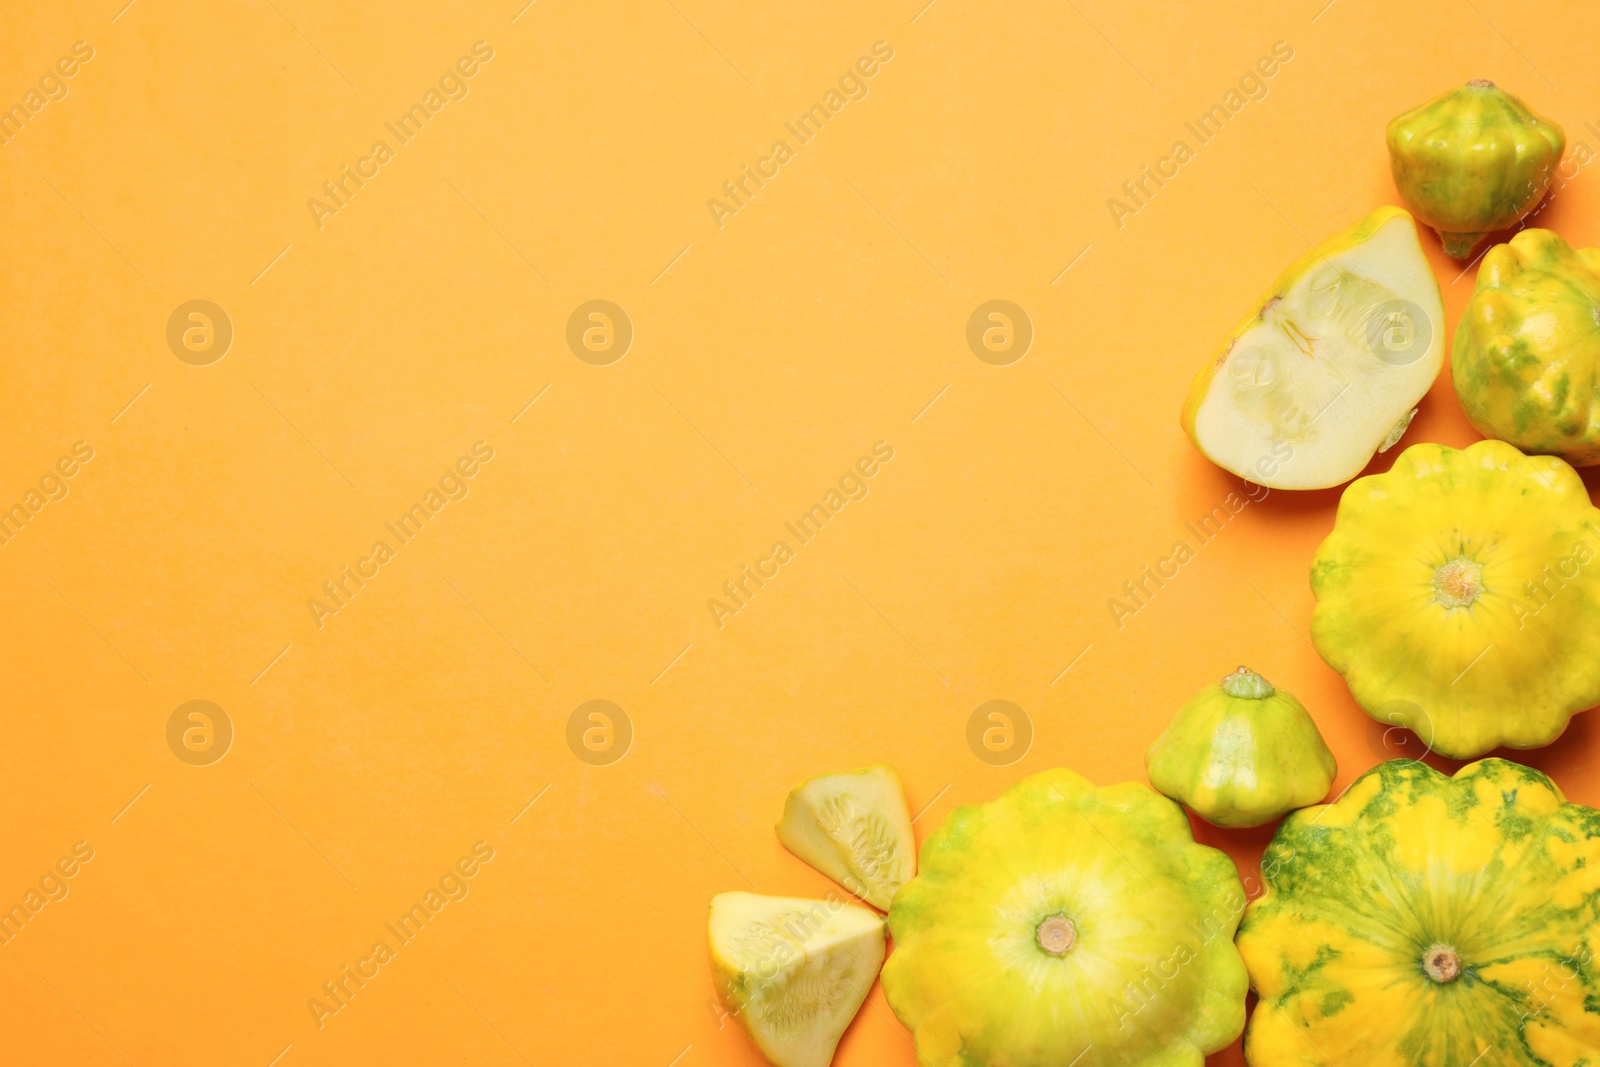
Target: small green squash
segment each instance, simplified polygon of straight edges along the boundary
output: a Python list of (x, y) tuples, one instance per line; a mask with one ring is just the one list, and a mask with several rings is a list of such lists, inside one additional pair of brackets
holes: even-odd
[(1184, 804), (1212, 824), (1223, 827), (1253, 827), (1276, 820), (1289, 811), (1324, 800), (1337, 771), (1336, 761), (1306, 709), (1292, 694), (1274, 687), (1266, 679), (1242, 666), (1216, 684), (1208, 686), (1184, 706), (1145, 755), (1150, 782), (1164, 794)]
[(1531, 211), (1545, 195), (1566, 145), (1561, 126), (1536, 114), (1516, 97), (1485, 80), (1475, 79), (1391, 120), (1386, 131), (1392, 175), (1399, 194), (1416, 217), (1439, 232), (1446, 254), (1465, 260), (1487, 234), (1509, 228)]

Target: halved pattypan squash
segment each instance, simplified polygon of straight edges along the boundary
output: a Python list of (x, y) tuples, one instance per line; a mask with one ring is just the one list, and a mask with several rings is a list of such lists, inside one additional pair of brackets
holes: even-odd
[(1215, 684), (1208, 686), (1183, 707), (1145, 755), (1152, 786), (1185, 805), (1212, 824), (1224, 827), (1252, 827), (1276, 820), (1288, 811), (1324, 800), (1336, 772), (1336, 761), (1306, 709), (1291, 693), (1276, 688), (1262, 676), (1242, 666)]
[(1456, 393), (1469, 420), (1480, 433), (1515, 444), (1523, 451), (1558, 455), (1577, 466), (1600, 464), (1600, 249), (1575, 250), (1551, 231), (1531, 227), (1485, 253), (1474, 291), (1456, 334), (1450, 366)]
[(1509, 761), (1488, 758), (1447, 777), (1414, 760), (1393, 760), (1366, 772), (1337, 802), (1296, 812), (1279, 827), (1262, 863), (1266, 891), (1247, 908), (1236, 939), (1259, 999), (1246, 1036), (1245, 1055), (1252, 1067), (1473, 1067), (1589, 1067), (1600, 1060), (1600, 829), (1600, 812), (1569, 802), (1544, 774)]
[(897, 893), (888, 916), (895, 947), (881, 975), (890, 1006), (914, 1035), (920, 1067), (1201, 1067), (1204, 1055), (1230, 1044), (1243, 1029), (1247, 977), (1231, 939), (1246, 900), (1234, 864), (1223, 852), (1194, 843), (1187, 818), (1176, 804), (1135, 782), (1097, 788), (1076, 773), (1056, 768), (1027, 778), (990, 804), (961, 807), (923, 844), (918, 875)]
[(1446, 253), (1457, 260), (1469, 258), (1473, 249), (1487, 234), (1510, 227), (1532, 210), (1545, 195), (1566, 144), (1561, 126), (1534, 113), (1522, 101), (1486, 80), (1477, 79), (1394, 118), (1386, 129), (1392, 174), (1401, 197), (1419, 219), (1439, 232)]
[(1575, 471), (1558, 457), (1527, 457), (1502, 441), (1482, 441), (1460, 451), (1430, 442), (1407, 449), (1388, 473), (1358, 479), (1342, 495), (1333, 531), (1315, 554), (1310, 581), (1317, 600), (1310, 635), (1322, 658), (1344, 675), (1359, 706), (1378, 721), (1412, 728), (1424, 743), (1452, 758), (1470, 759), (1503, 744), (1521, 749), (1546, 745), (1562, 733), (1572, 715), (1600, 702), (1600, 515)]
[(1435, 380), (1444, 360), (1445, 323), (1439, 285), (1422, 251), (1411, 216), (1399, 208), (1385, 206), (1290, 264), (1195, 377), (1181, 414), (1181, 425), (1196, 447), (1214, 463), (1248, 481), (1277, 489), (1314, 489), (1335, 486), (1357, 476), (1376, 453), (1392, 447), (1409, 426), (1417, 404)]

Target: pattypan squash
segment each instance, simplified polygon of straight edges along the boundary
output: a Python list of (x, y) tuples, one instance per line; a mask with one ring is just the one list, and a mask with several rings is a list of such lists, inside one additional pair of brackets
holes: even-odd
[(1194, 843), (1187, 818), (1176, 804), (1138, 783), (1097, 788), (1073, 771), (1055, 769), (1026, 778), (992, 803), (958, 808), (923, 844), (918, 873), (895, 897), (888, 916), (895, 947), (882, 973), (882, 986), (893, 1010), (914, 1035), (920, 1067), (1201, 1067), (1204, 1056), (1233, 1042), (1243, 1027), (1247, 978), (1231, 939), (1246, 901), (1237, 871), (1225, 853)]
[(1147, 752), (1146, 763), (1151, 783), (1164, 794), (1184, 804), (1212, 824), (1224, 827), (1253, 827), (1277, 820), (1288, 811), (1324, 800), (1336, 772), (1336, 762), (1305, 707), (1291, 694), (1275, 687), (1262, 676), (1242, 666), (1189, 701)]
[(1509, 228), (1531, 211), (1545, 195), (1566, 145), (1561, 126), (1536, 114), (1515, 96), (1479, 78), (1391, 119), (1386, 132), (1393, 178), (1402, 199), (1417, 217), (1439, 232), (1446, 253), (1456, 259), (1467, 259), (1485, 235)]
[(1530, 227), (1485, 254), (1478, 272), (1476, 286), (1456, 334), (1450, 362), (1454, 387), (1466, 415), (1480, 433), (1512, 443), (1527, 452), (1558, 455), (1577, 466), (1600, 464), (1600, 249), (1574, 250), (1551, 231)]
[(1334, 803), (1298, 811), (1281, 824), (1262, 862), (1265, 890), (1247, 909), (1236, 940), (1259, 998), (1244, 1043), (1251, 1067), (1473, 1067), (1588, 1067), (1600, 1053), (1600, 812), (1568, 801), (1545, 774), (1507, 760), (1486, 758), (1448, 777), (1415, 760), (1391, 760), (1364, 774)]
[(1344, 675), (1358, 704), (1374, 719), (1414, 729), (1423, 743), (1451, 758), (1469, 759), (1502, 745), (1520, 748), (1543, 746), (1562, 734), (1571, 716), (1600, 702), (1600, 517), (1576, 471), (1558, 457), (1527, 457), (1502, 441), (1489, 440), (1458, 450), (1430, 443), (1407, 448), (1389, 472), (1358, 479), (1342, 495), (1332, 532), (1315, 553), (1310, 579), (1316, 602), (1310, 625), (1310, 638), (1325, 661)]

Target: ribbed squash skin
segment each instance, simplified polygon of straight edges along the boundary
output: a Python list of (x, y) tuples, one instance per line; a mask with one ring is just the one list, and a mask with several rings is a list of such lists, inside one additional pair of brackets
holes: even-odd
[(1455, 336), (1451, 365), (1454, 388), (1466, 415), (1480, 434), (1507, 441), (1526, 452), (1558, 455), (1578, 467), (1600, 463), (1600, 283), (1600, 249), (1575, 250), (1552, 231), (1530, 228), (1488, 251), (1482, 259), (1474, 291)]
[[(1357, 780), (1336, 803), (1297, 811), (1280, 826), (1262, 864), (1266, 890), (1247, 910), (1236, 940), (1259, 998), (1246, 1035), (1245, 1052), (1251, 1067), (1551, 1067), (1600, 1064), (1600, 978), (1594, 962), (1600, 947), (1600, 812), (1569, 802), (1544, 774), (1510, 761), (1489, 759), (1463, 767), (1452, 779), (1410, 759), (1386, 762)], [(1442, 947), (1457, 955), (1460, 973), (1446, 982), (1428, 976), (1429, 952)]]
[(1535, 207), (1546, 193), (1566, 143), (1561, 126), (1536, 114), (1519, 99), (1488, 82), (1475, 80), (1394, 118), (1386, 128), (1392, 175), (1398, 192), (1416, 217), (1439, 232), (1447, 254), (1465, 260), (1486, 234), (1509, 228)]
[[(1071, 771), (1056, 769), (1028, 777), (990, 804), (959, 807), (923, 845), (917, 876), (897, 893), (888, 916), (895, 947), (881, 975), (888, 1003), (915, 1037), (919, 1065), (934, 1067), (1200, 1067), (1206, 1054), (1230, 1044), (1243, 1029), (1246, 977), (1231, 937), (1246, 901), (1237, 871), (1225, 853), (1194, 843), (1187, 819), (1175, 803), (1134, 782), (1098, 788)], [(1040, 948), (1039, 925), (1057, 915), (1074, 923), (1076, 943), (1062, 955), (1052, 955)]]
[[(1314, 556), (1310, 580), (1317, 602), (1310, 623), (1311, 638), (1322, 657), (1344, 675), (1356, 700), (1369, 715), (1384, 723), (1412, 727), (1424, 744), (1451, 758), (1470, 759), (1502, 745), (1526, 749), (1548, 744), (1563, 732), (1572, 715), (1600, 703), (1600, 516), (1575, 470), (1557, 457), (1527, 457), (1503, 442), (1490, 440), (1460, 450), (1425, 443), (1406, 450), (1388, 472), (1359, 479), (1344, 490), (1333, 530)], [(1449, 606), (1446, 567), (1471, 569), (1470, 605)]]
[[(1258, 826), (1278, 819), (1289, 811), (1325, 800), (1338, 766), (1306, 708), (1292, 695), (1242, 667), (1218, 684), (1209, 685), (1183, 707), (1145, 754), (1150, 784), (1214, 825), (1233, 828)], [(1254, 692), (1238, 681), (1241, 675), (1260, 685)]]

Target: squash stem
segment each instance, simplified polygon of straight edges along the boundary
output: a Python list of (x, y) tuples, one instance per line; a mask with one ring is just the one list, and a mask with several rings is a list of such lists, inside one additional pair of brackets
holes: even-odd
[(1074, 947), (1077, 937), (1076, 927), (1070, 919), (1059, 913), (1047, 917), (1040, 922), (1036, 928), (1036, 940), (1040, 948), (1049, 955), (1060, 957), (1065, 955)]
[(1465, 260), (1470, 258), (1474, 248), (1487, 236), (1487, 232), (1465, 233), (1444, 232), (1440, 231), (1439, 235), (1445, 252), (1450, 258), (1458, 260)]
[(1476, 601), (1483, 590), (1483, 566), (1476, 561), (1463, 557), (1455, 557), (1437, 568), (1432, 584), (1435, 591), (1434, 601), (1447, 609), (1470, 608)]
[(1460, 957), (1453, 949), (1442, 945), (1434, 945), (1427, 949), (1423, 957), (1423, 968), (1428, 977), (1437, 983), (1444, 984), (1453, 981), (1460, 975), (1462, 968)]
[(1244, 699), (1264, 699), (1272, 697), (1275, 693), (1275, 689), (1268, 681), (1258, 674), (1242, 665), (1221, 680), (1220, 687), (1228, 696)]

